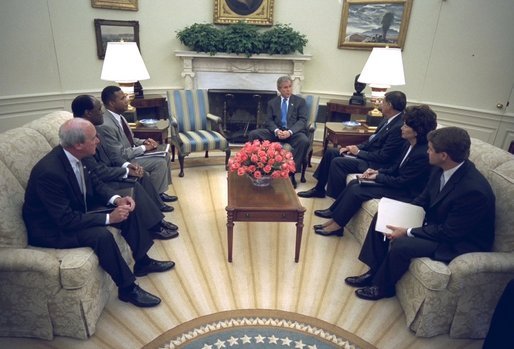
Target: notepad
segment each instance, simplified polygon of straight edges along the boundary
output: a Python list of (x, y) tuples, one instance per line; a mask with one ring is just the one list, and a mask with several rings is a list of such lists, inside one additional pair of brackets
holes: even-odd
[(420, 206), (412, 205), (412, 204), (384, 197), (380, 201), (378, 207), (378, 215), (375, 230), (383, 233), (390, 234), (391, 230), (386, 227), (386, 225), (391, 225), (406, 228), (421, 227), (425, 216), (425, 210)]

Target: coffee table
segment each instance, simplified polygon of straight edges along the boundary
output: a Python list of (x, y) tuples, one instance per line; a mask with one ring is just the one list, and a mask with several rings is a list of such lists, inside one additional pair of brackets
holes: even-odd
[(301, 205), (297, 195), (289, 179), (273, 179), (270, 187), (255, 187), (246, 176), (239, 176), (235, 173), (228, 173), (228, 204), (226, 208), (227, 214), (228, 260), (232, 263), (233, 233), (234, 222), (238, 221), (245, 222), (296, 222), (295, 262), (297, 263), (299, 259), (303, 227), (303, 223), (305, 208)]

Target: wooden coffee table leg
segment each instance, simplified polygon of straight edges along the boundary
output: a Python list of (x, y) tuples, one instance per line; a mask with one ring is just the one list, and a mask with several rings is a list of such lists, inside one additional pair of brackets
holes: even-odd
[(227, 212), (227, 232), (228, 252), (228, 262), (232, 263), (232, 259), (233, 239), (233, 229), (234, 225), (233, 220), (233, 216), (234, 216), (232, 211)]
[(295, 262), (298, 263), (299, 259), (301, 244), (303, 228), (303, 223), (304, 213), (302, 213), (304, 212), (298, 213), (298, 219), (296, 225), (297, 229), (296, 230), (296, 234), (295, 253)]

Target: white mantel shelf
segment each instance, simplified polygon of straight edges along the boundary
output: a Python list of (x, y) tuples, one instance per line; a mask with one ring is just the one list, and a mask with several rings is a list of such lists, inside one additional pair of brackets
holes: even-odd
[[(273, 85), (277, 77), (281, 75), (289, 75), (293, 81), (293, 93), (301, 93), (301, 83), (304, 78), (304, 63), (312, 59), (312, 55), (306, 54), (282, 55), (273, 55), (263, 54), (253, 55), (249, 57), (242, 55), (219, 53), (212, 55), (208, 53), (200, 53), (192, 51), (175, 51), (175, 55), (183, 60), (183, 70), (181, 75), (184, 79), (184, 85), (185, 89), (201, 88), (202, 81), (199, 81), (199, 75), (203, 74), (203, 79), (218, 80), (220, 84), (224, 82), (225, 86), (209, 85), (212, 88), (241, 88), (237, 84), (242, 82), (247, 88), (249, 84), (255, 84), (250, 88), (257, 89), (269, 90), (270, 88), (268, 80), (273, 79)], [(225, 84), (234, 84), (234, 86), (228, 86)]]

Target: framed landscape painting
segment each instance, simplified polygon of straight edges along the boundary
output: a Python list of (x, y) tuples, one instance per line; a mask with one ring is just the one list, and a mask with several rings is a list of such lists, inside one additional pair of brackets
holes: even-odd
[(140, 51), (139, 36), (139, 25), (138, 21), (122, 21), (114, 20), (94, 19), (97, 47), (97, 54), (99, 59), (104, 59), (107, 45), (108, 42), (117, 42), (121, 41), (130, 42), (136, 42)]
[(137, 11), (138, 9), (138, 0), (91, 0), (91, 4), (93, 8), (115, 9), (118, 10), (126, 10)]
[(214, 0), (214, 24), (226, 24), (235, 23), (242, 21), (255, 25), (271, 26), (273, 23), (273, 8), (274, 0)]
[(343, 5), (338, 47), (350, 49), (367, 49), (371, 50), (374, 47), (384, 47), (386, 46), (403, 48), (406, 36), (412, 4), (412, 0), (391, 0), (387, 1), (369, 0), (346, 0)]

